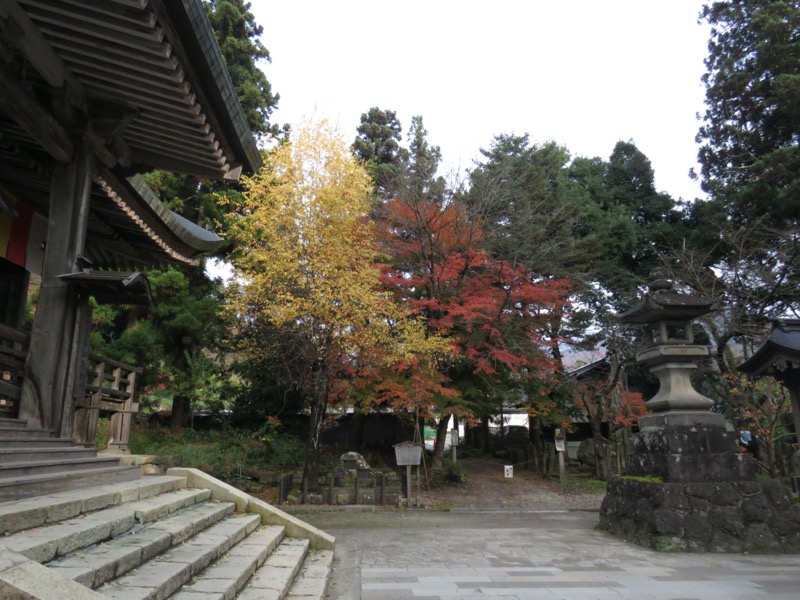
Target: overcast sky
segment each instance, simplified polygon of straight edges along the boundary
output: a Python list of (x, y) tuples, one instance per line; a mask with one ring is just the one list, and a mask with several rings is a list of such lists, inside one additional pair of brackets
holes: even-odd
[(445, 175), (465, 171), (498, 133), (528, 134), (537, 143), (553, 140), (567, 147), (573, 155), (608, 158), (617, 140), (632, 140), (652, 161), (658, 190), (689, 200), (702, 195), (697, 182), (690, 181), (687, 171), (696, 165), (697, 113), (703, 111), (704, 90), (701, 82), (708, 41), (708, 27), (697, 23), (703, 0), (408, 0), (393, 2), (377, 0), (250, 0), (273, 62), (263, 67), (281, 101), (272, 121), (279, 123), (297, 123), (306, 118), (327, 117), (338, 125), (348, 140), (355, 137), (361, 114), (374, 106), (396, 112), (406, 134), (413, 115), (422, 115), (430, 144), (441, 146)]

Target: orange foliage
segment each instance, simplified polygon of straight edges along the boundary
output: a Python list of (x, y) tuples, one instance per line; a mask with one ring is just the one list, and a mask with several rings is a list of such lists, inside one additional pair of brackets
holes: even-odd
[(382, 271), (383, 282), (400, 302), (425, 319), (429, 330), (452, 341), (456, 349), (456, 361), (427, 371), (427, 389), (412, 376), (383, 386), (387, 397), (402, 398), (411, 393), (433, 397), (453, 397), (457, 394), (442, 373), (458, 371), (460, 376), (494, 376), (531, 377), (556, 368), (542, 350), (548, 343), (541, 335), (553, 311), (563, 310), (570, 283), (563, 280), (534, 280), (525, 266), (494, 258), (483, 248), (484, 236), (480, 222), (458, 203), (444, 204), (432, 201), (403, 201), (396, 199), (383, 205), (383, 219), (380, 239), (386, 262)]

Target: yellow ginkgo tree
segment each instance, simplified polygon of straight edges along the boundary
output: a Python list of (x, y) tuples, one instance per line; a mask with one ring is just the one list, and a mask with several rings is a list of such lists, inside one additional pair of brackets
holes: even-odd
[[(415, 364), (423, 354), (431, 360), (449, 348), (444, 340), (427, 334), (418, 319), (411, 319), (391, 297), (382, 292), (374, 228), (367, 215), (373, 186), (363, 166), (352, 155), (342, 136), (325, 121), (306, 125), (294, 131), (289, 141), (268, 152), (263, 169), (245, 182), (246, 191), (231, 213), (229, 235), (233, 245), (234, 282), (229, 288), (228, 309), (243, 329), (265, 323), (292, 344), (294, 356), (301, 356), (296, 385), (305, 398), (310, 415), (310, 423), (304, 477), (312, 489), (317, 487), (319, 472), (320, 436), (327, 406), (343, 399), (357, 379), (398, 364)], [(268, 351), (254, 336), (242, 336), (246, 341), (245, 354), (254, 361)]]

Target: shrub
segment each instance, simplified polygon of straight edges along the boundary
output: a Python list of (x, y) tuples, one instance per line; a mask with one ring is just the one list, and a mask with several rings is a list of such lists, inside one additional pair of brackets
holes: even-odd
[(431, 474), (431, 482), (434, 487), (440, 487), (449, 485), (466, 486), (468, 478), (467, 475), (459, 462), (445, 461), (441, 467), (433, 470)]
[(167, 429), (146, 429), (137, 427), (132, 429), (129, 446), (133, 453), (146, 454), (177, 455), (181, 457), (183, 466), (197, 468), (223, 478), (237, 477), (243, 468), (251, 468), (285, 470), (296, 468), (302, 464), (304, 456), (304, 445), (294, 437), (271, 432), (267, 441), (249, 432), (235, 430), (213, 431), (197, 431), (186, 429), (181, 432), (173, 432)]

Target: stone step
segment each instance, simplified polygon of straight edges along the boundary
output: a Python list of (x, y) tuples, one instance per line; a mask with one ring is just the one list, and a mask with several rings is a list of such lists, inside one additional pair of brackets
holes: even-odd
[(71, 447), (75, 446), (73, 440), (69, 438), (41, 437), (12, 437), (4, 439), (0, 439), (0, 449), (29, 448), (44, 448)]
[(299, 597), (309, 600), (324, 600), (332, 568), (334, 553), (328, 549), (322, 551), (309, 551), (289, 591), (289, 597)]
[(141, 474), (140, 470), (135, 467), (115, 466), (99, 468), (95, 465), (93, 469), (72, 470), (20, 476), (11, 476), (0, 479), (0, 506), (7, 503), (44, 495), (88, 488), (97, 485), (132, 481), (140, 478)]
[[(81, 598), (128, 600), (221, 600), (299, 597), (322, 600), (332, 567), (332, 550), (312, 551), (309, 539), (285, 538), (287, 531), (303, 531), (306, 526), (278, 510), (265, 511), (263, 503), (210, 478), (177, 469), (173, 476), (145, 476), (137, 481), (99, 486), (91, 489), (61, 492), (24, 501), (0, 503), (0, 552), (6, 549), (20, 560), (34, 560), (43, 571), (34, 576), (37, 581), (49, 580), (50, 597), (76, 597), (74, 585), (84, 586)], [(278, 520), (262, 525), (264, 517)], [(252, 513), (234, 513), (235, 508)], [(185, 487), (190, 480), (195, 489)]]
[(178, 546), (173, 548), (158, 556), (157, 560), (153, 560), (117, 579), (100, 587), (96, 591), (105, 597), (117, 600), (146, 600), (168, 598), (192, 578), (198, 575), (230, 549), (259, 527), (261, 519), (258, 515), (245, 514), (232, 517), (205, 530)]
[(61, 458), (54, 458), (7, 465), (0, 463), (0, 479), (6, 479), (15, 477), (68, 471), (72, 472), (100, 468), (119, 466), (119, 457), (101, 457), (73, 458), (66, 456)]
[(279, 526), (266, 526), (258, 529), (234, 547), (172, 596), (170, 600), (196, 600), (206, 594), (212, 594), (214, 598), (234, 598), (250, 578), (263, 564), (284, 539), (284, 528)]
[[(309, 540), (293, 539), (287, 539), (273, 552), (247, 583), (240, 593), (236, 596), (237, 600), (262, 600), (266, 598), (282, 599), (286, 597), (297, 576), (301, 569), (309, 547)], [(188, 597), (180, 600), (193, 600)]]
[(134, 526), (131, 531), (102, 544), (74, 552), (62, 558), (47, 563), (48, 567), (66, 577), (93, 589), (138, 567), (171, 547), (181, 543), (214, 524), (234, 513), (234, 503), (215, 503), (205, 502), (181, 510), (167, 517), (150, 524)]
[(125, 482), (108, 482), (85, 489), (75, 490), (63, 490), (47, 495), (41, 495), (31, 499), (9, 501), (0, 503), (0, 536), (7, 536), (16, 532), (57, 522), (108, 507), (149, 498), (186, 487), (186, 479), (182, 477), (159, 475), (152, 475)]
[(41, 438), (49, 438), (53, 436), (53, 431), (49, 429), (33, 428), (23, 428), (16, 426), (0, 425), (0, 438), (5, 439), (13, 438), (17, 437), (22, 438), (28, 438), (32, 437)]
[(27, 424), (27, 420), (14, 418), (0, 417), (0, 429), (10, 428), (15, 429), (24, 429)]
[(207, 490), (186, 489), (174, 491), (151, 498), (127, 503), (93, 512), (53, 524), (27, 529), (5, 538), (3, 542), (7, 548), (39, 563), (45, 563), (73, 552), (118, 536), (129, 531), (137, 524), (149, 523), (181, 509), (207, 500), (211, 493)]
[(41, 445), (34, 446), (10, 448), (6, 447), (0, 448), (0, 466), (6, 466), (15, 465), (21, 463), (29, 463), (41, 461), (49, 461), (55, 459), (72, 461), (78, 458), (93, 458), (97, 456), (97, 449), (66, 445), (62, 446), (44, 447)]

